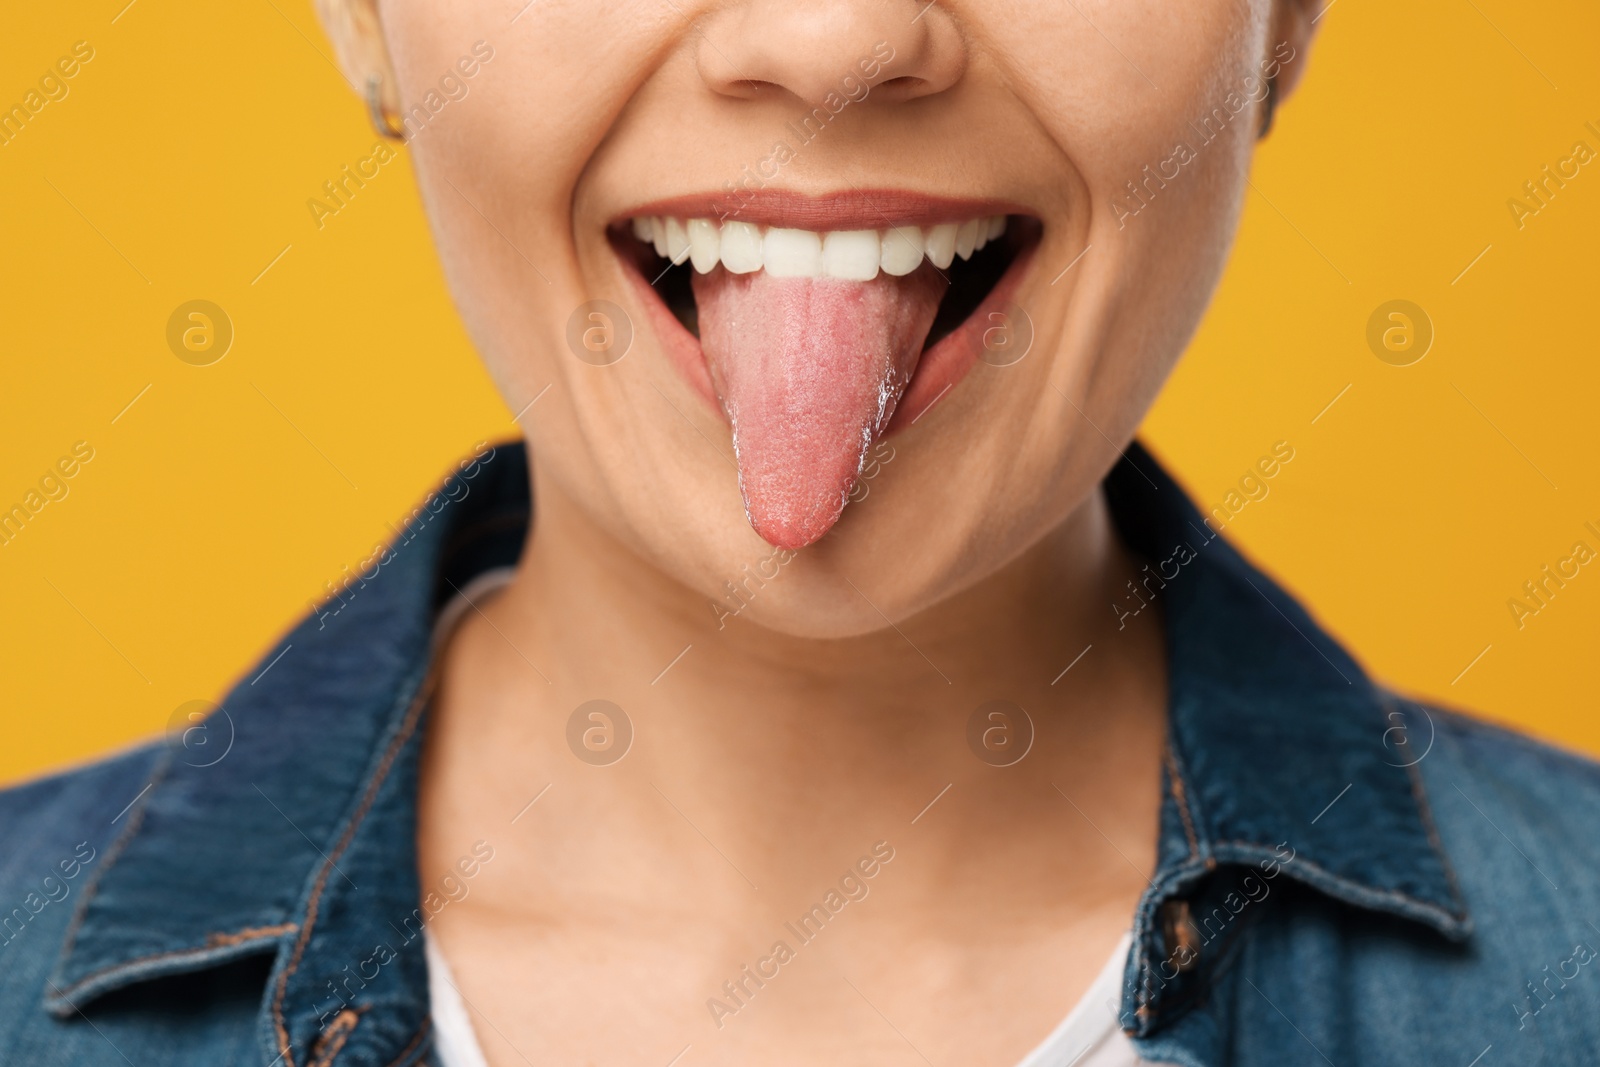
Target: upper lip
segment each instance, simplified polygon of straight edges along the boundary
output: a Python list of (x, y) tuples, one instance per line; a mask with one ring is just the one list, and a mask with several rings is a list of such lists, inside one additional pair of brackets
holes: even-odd
[(814, 196), (787, 190), (767, 189), (740, 190), (736, 188), (712, 193), (683, 195), (642, 204), (619, 215), (617, 224), (641, 216), (734, 220), (761, 225), (819, 231), (886, 229), (893, 226), (927, 226), (1001, 214), (1032, 214), (1013, 203), (999, 200), (944, 197), (897, 189), (849, 190)]

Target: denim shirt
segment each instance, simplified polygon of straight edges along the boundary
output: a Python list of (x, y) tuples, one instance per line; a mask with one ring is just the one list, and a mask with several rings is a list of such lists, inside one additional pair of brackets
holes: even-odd
[[(1310, 616), (1218, 536), (1144, 450), (1134, 445), (1104, 483), (1120, 534), (1151, 566), (1118, 614), (1156, 598), (1167, 630), (1170, 705), (1157, 869), (1134, 914), (1120, 1020), (1145, 1058), (1185, 1065), (1600, 1064), (1600, 768), (1591, 762), (1378, 688)], [(516, 562), (531, 513), (527, 462), (520, 444), (481, 450), (414, 511), (405, 528), (246, 673), (206, 724), (81, 769), (0, 792), (0, 1063), (38, 1067), (136, 1064), (377, 1067), (433, 1063), (422, 926), (440, 899), (418, 878), (415, 842), (417, 779), (435, 613), (475, 576)]]

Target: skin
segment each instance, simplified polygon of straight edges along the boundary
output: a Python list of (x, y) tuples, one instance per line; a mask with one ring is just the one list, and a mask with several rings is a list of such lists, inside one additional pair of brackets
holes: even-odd
[[(1201, 0), (1192, 4), (970, 0), (815, 0), (535, 1), (323, 0), (322, 15), (353, 85), (375, 76), (391, 109), (417, 101), (481, 38), (495, 56), (409, 146), (446, 275), (475, 342), (514, 412), (550, 386), (524, 418), (540, 515), (513, 583), (469, 613), (440, 656), (419, 807), (420, 877), (430, 887), (482, 838), (496, 855), (433, 922), (492, 1064), (667, 1062), (688, 1044), (686, 1063), (1015, 1063), (1062, 1019), (1106, 961), (1153, 869), (1166, 696), (1159, 613), (1146, 611), (1120, 631), (1109, 605), (1140, 565), (1116, 539), (1098, 486), (1189, 339), (1227, 256), (1259, 120), (1252, 103), (1135, 217), (1119, 219), (1113, 199), (1231, 92), (1245, 93), (1277, 45), (1293, 49), (1276, 82), (1281, 101), (1303, 72), (1315, 10), (1294, 0)], [(881, 40), (896, 51), (872, 92), (782, 170), (771, 186), (810, 195), (877, 187), (1016, 203), (1043, 221), (1044, 236), (1017, 294), (1036, 331), (1028, 358), (1005, 369), (979, 365), (924, 417), (890, 439), (895, 455), (826, 539), (800, 552), (732, 618), (717, 618), (724, 583), (773, 553), (744, 520), (723, 419), (668, 360), (604, 230), (640, 204), (719, 189)], [(976, 760), (964, 740), (972, 709), (996, 698), (1026, 707), (1038, 732), (1027, 759), (1002, 770)], [(572, 309), (599, 297), (623, 306), (636, 332), (626, 359), (601, 369), (573, 359), (563, 338)], [(605, 768), (581, 764), (565, 746), (567, 716), (596, 696), (624, 707), (636, 733), (626, 759)], [(784, 930), (880, 840), (896, 855), (817, 940), (802, 947)], [(705, 1004), (782, 937), (797, 957), (719, 1028)]]

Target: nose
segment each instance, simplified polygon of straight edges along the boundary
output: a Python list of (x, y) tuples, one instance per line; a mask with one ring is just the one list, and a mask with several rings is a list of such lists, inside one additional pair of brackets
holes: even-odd
[(780, 91), (791, 94), (808, 106), (823, 104), (829, 96), (856, 99), (864, 86), (872, 86), (872, 98), (881, 101), (901, 101), (940, 93), (959, 81), (967, 63), (966, 45), (953, 20), (939, 5), (928, 0), (745, 0), (719, 8), (702, 23), (696, 50), (697, 68), (706, 85), (722, 96), (750, 99)]

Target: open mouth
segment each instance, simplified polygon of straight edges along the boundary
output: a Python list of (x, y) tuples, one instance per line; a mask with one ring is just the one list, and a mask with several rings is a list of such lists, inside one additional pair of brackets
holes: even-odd
[(746, 514), (755, 531), (774, 546), (793, 549), (816, 542), (837, 522), (876, 439), (916, 421), (969, 371), (983, 351), (984, 332), (1016, 287), (1042, 231), (1037, 219), (999, 205), (918, 202), (881, 194), (819, 201), (777, 197), (723, 217), (710, 201), (680, 201), (642, 209), (613, 223), (607, 235), (634, 277), (668, 355), (695, 388), (720, 409), (730, 423)]

